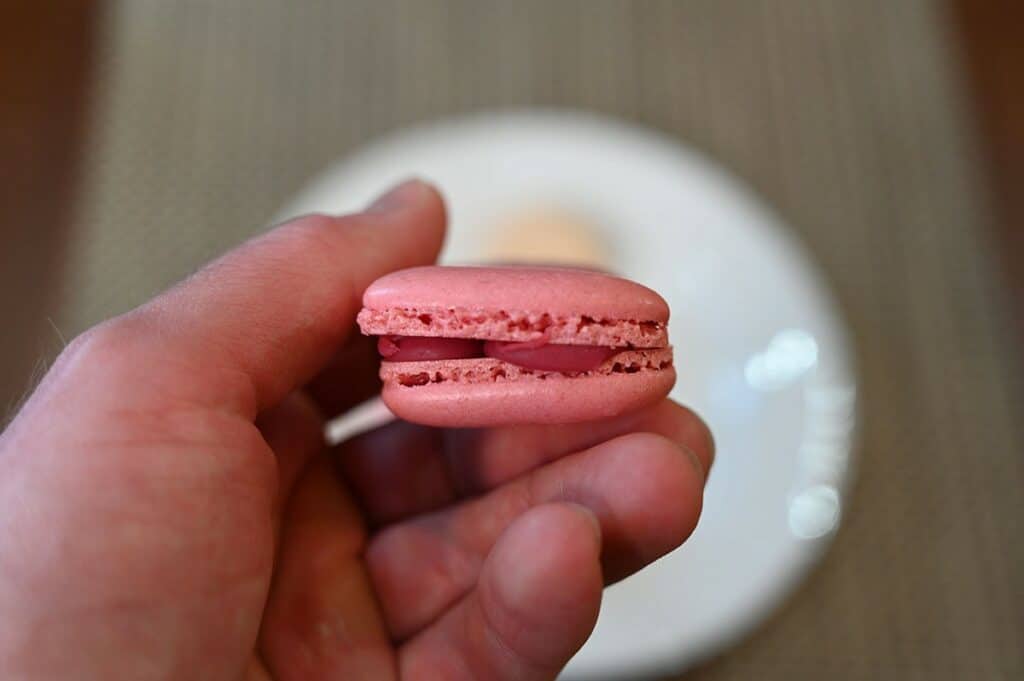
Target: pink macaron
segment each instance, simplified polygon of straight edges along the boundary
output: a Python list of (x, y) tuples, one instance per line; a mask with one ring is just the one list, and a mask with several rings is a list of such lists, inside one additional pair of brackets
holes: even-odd
[(470, 427), (534, 423), (569, 423), (612, 417), (647, 406), (666, 397), (676, 379), (667, 330), (669, 307), (657, 293), (639, 284), (595, 271), (546, 267), (453, 267), (431, 266), (398, 271), (378, 279), (365, 291), (358, 323), (363, 333), (379, 337), (383, 402), (399, 417), (420, 424), (449, 427)]

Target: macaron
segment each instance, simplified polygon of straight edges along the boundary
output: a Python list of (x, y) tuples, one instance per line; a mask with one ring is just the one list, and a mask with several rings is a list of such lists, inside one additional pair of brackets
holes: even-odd
[(448, 427), (478, 427), (498, 425), (572, 423), (612, 417), (645, 407), (666, 397), (675, 382), (672, 349), (668, 341), (669, 306), (655, 291), (634, 282), (592, 270), (547, 267), (459, 267), (431, 266), (400, 270), (378, 279), (366, 289), (357, 321), (363, 334), (378, 337), (383, 402), (400, 418), (425, 425)]

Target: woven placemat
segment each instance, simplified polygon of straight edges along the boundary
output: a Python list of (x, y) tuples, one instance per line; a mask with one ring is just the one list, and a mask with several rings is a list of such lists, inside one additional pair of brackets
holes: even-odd
[(540, 105), (592, 109), (667, 131), (714, 156), (753, 186), (799, 231), (833, 283), (857, 341), (864, 423), (858, 483), (834, 549), (792, 601), (751, 639), (687, 677), (699, 679), (1024, 678), (1024, 449), (1022, 367), (992, 257), (984, 193), (959, 75), (940, 5), (924, 2), (790, 0), (665, 2), (257, 2), (246, 0), (177, 3), (133, 0), (110, 6), (99, 61), (100, 88), (62, 311), (56, 322), (66, 336), (141, 301), (257, 230), (310, 175), (373, 136), (418, 121), (479, 109)]

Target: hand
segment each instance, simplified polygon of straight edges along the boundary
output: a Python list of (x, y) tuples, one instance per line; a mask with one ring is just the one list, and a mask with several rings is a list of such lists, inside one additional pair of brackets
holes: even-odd
[(455, 432), (397, 422), (328, 451), (322, 436), (324, 420), (362, 401), (378, 389), (373, 345), (352, 330), (363, 288), (390, 270), (431, 262), (441, 247), (445, 218), (442, 200), (430, 186), (412, 181), (396, 188), (360, 215), (301, 217), (245, 244), (138, 309), (95, 327), (69, 345), (0, 440), (0, 679), (552, 679), (587, 637), (595, 622), (603, 586), (635, 571), (684, 541), (696, 524), (713, 447), (707, 429), (691, 412), (672, 403), (603, 423)]

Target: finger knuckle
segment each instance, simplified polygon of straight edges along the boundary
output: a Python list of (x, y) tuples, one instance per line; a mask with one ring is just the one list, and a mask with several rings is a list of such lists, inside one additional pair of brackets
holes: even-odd
[(85, 331), (72, 340), (61, 354), (60, 361), (67, 367), (82, 365), (114, 366), (123, 362), (129, 354), (132, 343), (133, 332), (123, 318), (115, 318), (101, 323)]

